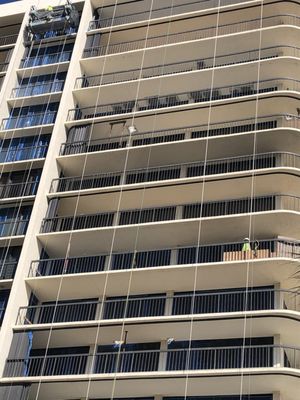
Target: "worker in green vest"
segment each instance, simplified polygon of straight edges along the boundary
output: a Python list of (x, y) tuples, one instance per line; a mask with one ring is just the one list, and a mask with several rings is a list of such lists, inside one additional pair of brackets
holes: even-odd
[(249, 238), (244, 238), (243, 242), (242, 251), (242, 252), (246, 252), (251, 251), (251, 247), (250, 240)]

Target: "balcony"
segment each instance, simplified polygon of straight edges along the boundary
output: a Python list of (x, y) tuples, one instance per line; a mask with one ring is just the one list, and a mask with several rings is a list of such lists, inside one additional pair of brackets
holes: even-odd
[(17, 41), (18, 35), (19, 34), (13, 34), (11, 35), (1, 36), (0, 39), (0, 47), (5, 46), (13, 45)]
[(199, 178), (205, 176), (220, 174), (224, 174), (226, 179), (226, 174), (245, 171), (252, 171), (258, 169), (267, 169), (279, 167), (296, 168), (300, 168), (300, 158), (297, 154), (289, 153), (272, 152), (263, 154), (256, 154), (255, 158), (251, 156), (232, 157), (216, 160), (210, 160), (206, 163), (202, 162), (198, 163), (176, 164), (167, 166), (155, 167), (110, 173), (103, 173), (91, 175), (72, 177), (65, 177), (54, 179), (51, 184), (50, 193), (74, 191), (123, 185), (139, 184), (149, 182), (177, 180), (185, 178)]
[(5, 308), (1, 307), (0, 310), (0, 327), (1, 327), (3, 320), (5, 312)]
[(72, 51), (65, 51), (67, 52), (62, 52), (50, 54), (39, 55), (32, 57), (28, 57), (21, 60), (21, 63), (20, 68), (27, 68), (40, 66), (45, 65), (61, 63), (68, 62), (70, 61), (72, 55)]
[(122, 114), (138, 113), (142, 111), (148, 111), (185, 105), (193, 105), (197, 103), (232, 99), (279, 91), (300, 91), (300, 82), (292, 79), (279, 79), (262, 80), (259, 84), (256, 82), (249, 82), (242, 84), (213, 88), (213, 89), (207, 88), (190, 92), (178, 93), (173, 93), (169, 95), (149, 97), (136, 100), (130, 100), (117, 103), (92, 106), (88, 107), (71, 109), (68, 113), (67, 121), (73, 121), (85, 119), (93, 119), (99, 117), (104, 117)]
[(251, 242), (252, 251), (246, 252), (242, 252), (243, 242), (231, 243), (222, 243), (188, 247), (165, 248), (141, 251), (121, 253), (114, 252), (110, 255), (109, 253), (88, 256), (51, 259), (41, 259), (32, 262), (29, 272), (29, 277), (43, 277), (59, 275), (80, 274), (85, 274), (103, 271), (118, 271), (133, 269), (143, 269), (167, 266), (189, 265), (194, 264), (224, 263), (252, 260), (266, 259), (287, 258), (297, 260), (300, 256), (300, 243), (296, 241), (292, 241), (278, 239), (258, 240), (258, 249), (254, 253), (255, 243)]
[[(201, 348), (160, 350), (128, 351), (98, 352), (94, 355), (83, 354), (31, 356), (24, 358), (7, 359), (6, 366), (4, 372), (4, 377), (26, 377), (72, 375), (93, 374), (115, 374), (143, 372), (167, 372), (195, 370), (202, 371), (214, 371), (226, 369), (259, 369), (285, 367), (283, 368), (299, 369), (300, 349), (286, 346), (264, 345), (208, 347)], [(278, 364), (278, 360), (283, 360), (282, 364)]]
[(13, 89), (11, 94), (11, 98), (15, 98), (32, 96), (36, 96), (44, 94), (49, 93), (49, 94), (62, 91), (64, 86), (64, 80), (58, 81), (60, 80), (53, 80), (55, 81), (45, 82), (41, 83), (37, 82), (33, 84), (23, 85)]
[(33, 180), (27, 182), (13, 183), (9, 183), (0, 185), (0, 199), (16, 198), (19, 197), (32, 196), (36, 195), (38, 187), (39, 181), (39, 177), (34, 177)]
[[(271, 115), (262, 117), (240, 120), (215, 123), (209, 125), (205, 124), (191, 127), (191, 126), (175, 129), (162, 130), (153, 132), (153, 131), (128, 135), (116, 136), (112, 136), (104, 138), (94, 139), (73, 140), (71, 130), (69, 133), (69, 141), (61, 145), (60, 156), (86, 153), (101, 152), (131, 147), (144, 146), (190, 140), (193, 139), (213, 137), (226, 135), (231, 135), (278, 128), (289, 128), (300, 129), (300, 121), (298, 117), (294, 115)], [(91, 125), (72, 128), (74, 130), (79, 129), (84, 130), (85, 136), (89, 138)], [(95, 123), (93, 126), (93, 134), (96, 129)], [(76, 139), (75, 131), (74, 135)]]
[(3, 62), (5, 63), (0, 63), (0, 73), (2, 73), (6, 72), (9, 64), (9, 62)]
[(27, 218), (21, 217), (17, 217), (10, 220), (11, 221), (0, 222), (0, 238), (4, 237), (15, 236), (20, 236), (25, 235), (30, 219), (29, 217)]
[(300, 57), (300, 49), (290, 46), (281, 46), (279, 47), (270, 47), (259, 50), (253, 50), (223, 55), (217, 55), (215, 58), (211, 57), (200, 59), (200, 58), (183, 62), (170, 63), (143, 68), (142, 70), (138, 69), (134, 69), (125, 71), (119, 71), (111, 73), (107, 73), (100, 75), (95, 75), (76, 78), (75, 89), (105, 85), (122, 82), (125, 82), (162, 76), (171, 75), (217, 67), (233, 65), (262, 60), (270, 59), (285, 56), (296, 57)]
[[(143, 39), (114, 43), (108, 45), (96, 46), (84, 49), (83, 58), (95, 57), (132, 51), (146, 48), (150, 48), (192, 41), (213, 37), (216, 35), (216, 29), (215, 25), (210, 27), (201, 29), (196, 29), (179, 33), (172, 33), (168, 35), (162, 35), (149, 37), (147, 40)], [(287, 25), (299, 27), (300, 23), (300, 18), (296, 15), (287, 15), (276, 15), (262, 18), (262, 22), (260, 18), (259, 18), (227, 24), (219, 25), (217, 33), (220, 36), (249, 31), (258, 30), (262, 28), (268, 28), (283, 25)]]
[(264, 212), (278, 210), (288, 210), (300, 212), (300, 198), (288, 195), (271, 195), (269, 196), (259, 197), (218, 201), (204, 203), (188, 204), (177, 206), (173, 206), (133, 210), (127, 210), (117, 211), (95, 214), (90, 214), (67, 216), (61, 216), (46, 218), (42, 221), (41, 233), (58, 232), (74, 230), (80, 230), (103, 227), (121, 226), (181, 220), (232, 215), (238, 214)]
[[(277, 290), (267, 287), (262, 288), (256, 287), (247, 290), (242, 288), (213, 291), (199, 291), (187, 293), (174, 293), (174, 295), (143, 295), (127, 296), (110, 298), (102, 302), (96, 301), (60, 301), (36, 306), (20, 307), (16, 325), (25, 325), (42, 324), (85, 321), (154, 317), (171, 316), (180, 316), (194, 314), (203, 314), (226, 313), (276, 309), (300, 311), (300, 291)], [(166, 309), (166, 303), (170, 311)]]
[(45, 158), (47, 153), (49, 143), (42, 145), (29, 146), (21, 147), (17, 148), (12, 146), (11, 148), (1, 149), (0, 152), (0, 163), (7, 163), (21, 161), (25, 160)]
[[(130, 13), (119, 15), (112, 17), (106, 17), (101, 15), (103, 11), (103, 13), (107, 12), (107, 7), (97, 12), (100, 13), (99, 19), (94, 20), (90, 21), (89, 26), (89, 30), (111, 27), (112, 26), (128, 24), (144, 21), (145, 23), (150, 20), (159, 18), (168, 17), (185, 13), (203, 10), (218, 7), (218, 0), (209, 0), (207, 1), (188, 1), (183, 4), (172, 4), (172, 6), (164, 7), (154, 7), (150, 10), (143, 11)], [(222, 6), (226, 6), (248, 1), (246, 0), (239, 1), (235, 0), (225, 0), (222, 2)], [(119, 4), (119, 8), (121, 8), (123, 4)], [(113, 9), (111, 6), (111, 13), (113, 13)]]
[(57, 111), (45, 111), (43, 112), (26, 115), (12, 116), (2, 119), (2, 122), (0, 130), (5, 130), (23, 128), (29, 128), (34, 126), (54, 124), (57, 115)]
[(17, 267), (18, 261), (4, 261), (0, 262), (0, 281), (5, 280), (10, 280), (14, 278), (15, 272)]

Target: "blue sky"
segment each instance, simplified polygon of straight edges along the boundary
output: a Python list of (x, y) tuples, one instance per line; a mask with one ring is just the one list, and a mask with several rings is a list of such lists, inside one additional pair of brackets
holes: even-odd
[(11, 3), (9, 2), (19, 1), (17, 0), (0, 0), (0, 4)]

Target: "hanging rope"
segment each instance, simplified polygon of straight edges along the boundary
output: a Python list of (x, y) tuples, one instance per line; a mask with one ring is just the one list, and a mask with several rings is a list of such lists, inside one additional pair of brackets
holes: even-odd
[(193, 279), (193, 294), (191, 304), (191, 318), (189, 330), (188, 345), (187, 357), (186, 362), (186, 374), (184, 386), (184, 399), (186, 400), (188, 395), (189, 375), (189, 364), (192, 350), (192, 346), (194, 327), (194, 313), (195, 297), (197, 289), (197, 283), (199, 271), (199, 255), (201, 240), (202, 228), (203, 206), (205, 195), (206, 172), (208, 156), (209, 140), (209, 133), (211, 121), (213, 94), (215, 75), (215, 70), (218, 38), (220, 14), (221, 0), (218, 0), (218, 3), (216, 13), (216, 24), (214, 41), (213, 54), (213, 59), (211, 75), (210, 89), (210, 93), (208, 109), (207, 132), (205, 139), (205, 148), (203, 166), (203, 171), (202, 184), (200, 196), (200, 212), (198, 225), (197, 238), (197, 246), (195, 254), (194, 281)]
[[(250, 210), (248, 236), (250, 240), (254, 238), (255, 233), (253, 215), (253, 209), (255, 190), (256, 171), (255, 166), (257, 147), (257, 130), (259, 107), (259, 95), (260, 81), (261, 59), (262, 38), (263, 18), (263, 12), (264, 0), (261, 0), (259, 8), (260, 14), (259, 41), (257, 67), (257, 86), (255, 102), (255, 128), (253, 136), (252, 161), (252, 168), (250, 192)], [(245, 354), (247, 330), (247, 324), (250, 319), (250, 332), (252, 332), (252, 317), (247, 315), (248, 307), (249, 285), (250, 281), (253, 287), (253, 263), (250, 259), (247, 261), (246, 274), (246, 285), (244, 307), (243, 336), (243, 340), (241, 360), (241, 368), (240, 391), (240, 400), (242, 400), (244, 389), (244, 368)], [(251, 385), (251, 378), (249, 375), (248, 382), (248, 393), (250, 393)], [(250, 352), (248, 352), (248, 361), (250, 361)], [(249, 346), (251, 346), (251, 334), (250, 337), (250, 341)]]

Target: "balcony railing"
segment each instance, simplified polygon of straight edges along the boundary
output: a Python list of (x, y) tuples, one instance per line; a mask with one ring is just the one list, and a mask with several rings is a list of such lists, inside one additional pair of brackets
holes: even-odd
[(283, 14), (268, 17), (252, 19), (233, 23), (199, 29), (151, 37), (137, 40), (114, 43), (107, 45), (103, 45), (86, 48), (83, 53), (83, 58), (102, 56), (108, 54), (113, 54), (148, 48), (198, 40), (211, 37), (217, 36), (227, 35), (241, 32), (257, 30), (264, 28), (286, 25), (289, 25), (299, 27), (300, 23), (300, 19), (297, 15)]
[(0, 327), (2, 324), (5, 312), (5, 308), (1, 307), (0, 310)]
[(134, 269), (136, 268), (140, 269), (169, 266), (230, 262), (250, 260), (255, 260), (280, 258), (297, 259), (300, 257), (300, 242), (277, 239), (261, 240), (251, 243), (251, 251), (243, 251), (243, 242), (233, 243), (222, 243), (187, 247), (165, 248), (133, 252), (129, 250), (125, 253), (107, 253), (89, 256), (79, 257), (73, 257), (54, 259), (44, 259), (33, 261), (29, 271), (29, 277), (37, 277), (74, 274), (93, 273), (102, 271)]
[(31, 181), (26, 182), (14, 183), (7, 183), (9, 184), (0, 185), (0, 199), (11, 198), (27, 196), (31, 196), (36, 194), (39, 182), (39, 177)]
[(104, 227), (108, 227), (171, 221), (221, 216), (278, 210), (290, 210), (300, 212), (300, 197), (296, 197), (288, 195), (270, 195), (270, 196), (236, 199), (203, 203), (188, 204), (177, 206), (160, 207), (144, 209), (115, 211), (96, 214), (88, 214), (69, 216), (60, 216), (42, 219), (41, 233), (58, 232), (73, 230), (80, 230)]
[[(187, 294), (174, 294), (173, 296), (161, 295), (152, 296), (132, 297), (120, 299), (106, 300), (102, 302), (96, 301), (62, 302), (52, 304), (24, 307), (20, 307), (16, 324), (20, 325), (54, 323), (131, 318), (183, 315), (192, 314), (204, 314), (279, 309), (286, 309), (296, 311), (300, 311), (300, 292), (294, 291), (254, 288), (247, 290), (242, 289), (238, 290), (233, 289), (224, 291), (199, 292)], [(170, 312), (165, 309), (167, 302)]]
[(6, 63), (0, 63), (0, 72), (6, 72), (7, 68), (8, 68), (9, 62), (4, 62)]
[[(221, 122), (208, 125), (206, 124), (195, 126), (185, 127), (177, 129), (165, 130), (153, 132), (153, 131), (129, 135), (115, 136), (97, 139), (90, 139), (71, 141), (61, 144), (60, 155), (67, 155), (114, 150), (128, 147), (145, 146), (156, 144), (168, 143), (188, 140), (192, 139), (203, 138), (242, 133), (279, 128), (293, 128), (300, 129), (300, 118), (296, 115), (273, 115), (249, 119)], [(89, 126), (86, 127), (88, 133)]]
[(17, 41), (18, 35), (19, 34), (11, 34), (13, 35), (1, 36), (0, 39), (0, 46), (4, 46), (13, 44)]
[(12, 129), (23, 128), (41, 125), (53, 124), (57, 115), (57, 111), (44, 111), (46, 112), (41, 112), (33, 114), (14, 116), (2, 119), (1, 130)]
[(16, 261), (8, 262), (6, 261), (1, 263), (1, 260), (0, 262), (0, 280), (13, 279), (14, 277), (18, 262)]
[(260, 197), (215, 201), (204, 203), (187, 204), (176, 206), (149, 208), (134, 210), (115, 211), (96, 214), (87, 214), (71, 216), (61, 216), (43, 219), (41, 233), (58, 232), (106, 227), (143, 224), (157, 222), (176, 221), (186, 219), (202, 218), (259, 212), (278, 210), (290, 210), (300, 212), (300, 197), (286, 195), (270, 196)]
[(62, 81), (52, 81), (40, 83), (31, 84), (27, 85), (23, 85), (13, 89), (11, 94), (11, 98), (25, 97), (30, 96), (35, 96), (48, 93), (53, 93), (62, 91), (64, 86), (64, 80), (60, 80)]
[(21, 235), (25, 235), (29, 221), (29, 218), (25, 218), (20, 217), (9, 220), (11, 221), (0, 222), (0, 237), (16, 236)]
[(34, 33), (31, 39), (35, 42), (40, 42), (45, 43), (47, 40), (55, 38), (63, 38), (64, 36), (75, 35), (77, 32), (77, 28), (68, 27), (64, 27), (66, 28), (62, 30), (50, 30), (44, 33), (38, 34), (40, 33)]
[(272, 153), (265, 153), (257, 154), (253, 157), (252, 155), (237, 157), (232, 157), (204, 162), (168, 165), (159, 167), (145, 168), (133, 170), (103, 173), (83, 176), (57, 178), (53, 180), (50, 188), (50, 192), (61, 192), (81, 190), (142, 183), (160, 181), (165, 181), (200, 177), (218, 174), (226, 174), (245, 171), (252, 171), (258, 169), (267, 169), (279, 167), (294, 168), (300, 168), (300, 156), (296, 154), (290, 153), (270, 152)]
[(282, 46), (278, 47), (271, 47), (249, 51), (235, 53), (200, 59), (200, 58), (188, 61), (152, 66), (154, 67), (146, 67), (141, 70), (137, 69), (128, 70), (96, 75), (80, 77), (76, 79), (75, 88), (76, 89), (110, 84), (112, 83), (123, 82), (141, 79), (145, 79), (159, 76), (170, 75), (216, 67), (240, 64), (260, 60), (287, 56), (300, 58), (300, 49), (292, 46)]
[(170, 371), (207, 370), (253, 368), (277, 368), (281, 367), (299, 369), (300, 349), (286, 346), (263, 345), (259, 346), (252, 346), (208, 347), (185, 349), (172, 349), (166, 351), (156, 350), (132, 351), (119, 351), (103, 353), (97, 353), (93, 355), (83, 354), (32, 356), (25, 358), (7, 359), (3, 376), (8, 377), (53, 376), (59, 375), (98, 374), (125, 373), (135, 372)]
[(30, 159), (45, 158), (47, 151), (48, 147), (48, 143), (44, 145), (31, 146), (20, 148), (13, 148), (15, 147), (4, 149), (0, 149), (0, 163), (5, 163), (19, 161), (26, 160)]
[(70, 61), (72, 55), (72, 51), (65, 51), (67, 52), (62, 52), (50, 54), (46, 54), (32, 57), (28, 57), (21, 60), (21, 63), (20, 68), (26, 68), (39, 66), (44, 65), (66, 62)]
[[(89, 25), (89, 30), (103, 28), (118, 25), (122, 25), (142, 21), (147, 21), (151, 19), (166, 17), (180, 14), (190, 12), (203, 10), (205, 9), (219, 7), (219, 3), (218, 0), (205, 0), (203, 1), (189, 1), (182, 4), (172, 4), (172, 6), (164, 7), (152, 8), (151, 11), (149, 10), (142, 12), (138, 12), (117, 16), (109, 18), (101, 17), (97, 20), (92, 20)], [(221, 5), (226, 6), (243, 2), (249, 0), (223, 0)]]
[(154, 110), (164, 108), (176, 107), (184, 105), (237, 98), (284, 90), (295, 91), (300, 91), (300, 81), (290, 79), (286, 79), (276, 78), (278, 79), (263, 80), (259, 82), (249, 82), (242, 84), (212, 88), (214, 89), (206, 88), (190, 92), (178, 93), (173, 93), (169, 95), (150, 97), (102, 105), (71, 109), (68, 112), (67, 120), (70, 121), (86, 119), (91, 119), (99, 117), (104, 117), (121, 114), (136, 113), (143, 111)]

